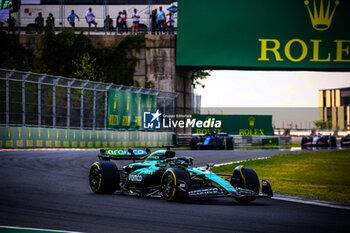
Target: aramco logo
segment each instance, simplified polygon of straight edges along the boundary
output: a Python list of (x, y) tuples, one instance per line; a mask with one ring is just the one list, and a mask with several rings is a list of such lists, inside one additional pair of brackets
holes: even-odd
[(307, 7), (310, 17), (312, 25), (315, 30), (322, 31), (328, 30), (330, 26), (337, 7), (340, 3), (340, 2), (341, 1), (337, 0), (334, 2), (334, 7), (332, 3), (332, 7), (330, 3), (334, 1), (329, 0), (327, 5), (325, 9), (324, 0), (319, 0), (320, 3), (317, 6), (316, 1), (317, 0), (313, 0), (313, 12), (311, 11), (310, 6), (310, 2), (307, 0), (305, 0), (304, 3)]

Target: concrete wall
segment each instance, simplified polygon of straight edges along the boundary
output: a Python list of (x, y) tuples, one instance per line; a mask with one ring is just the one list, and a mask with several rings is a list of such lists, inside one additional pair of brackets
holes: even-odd
[[(176, 66), (176, 35), (146, 35), (146, 46), (138, 52), (132, 50), (132, 54), (140, 59), (134, 75), (134, 80), (137, 80), (141, 86), (144, 86), (146, 82), (151, 82), (151, 87), (160, 90), (180, 93), (176, 100), (176, 105), (175, 114), (184, 115), (191, 115), (192, 102), (191, 97), (191, 86), (192, 82), (191, 78), (192, 70), (189, 68)], [(110, 46), (119, 43), (126, 35), (90, 35), (89, 37), (92, 43), (95, 47)], [(38, 45), (42, 36), (33, 34), (28, 35), (24, 34), (20, 36), (20, 43), (27, 48), (32, 50), (36, 54), (38, 54)], [(191, 129), (177, 129), (177, 133), (191, 134)]]

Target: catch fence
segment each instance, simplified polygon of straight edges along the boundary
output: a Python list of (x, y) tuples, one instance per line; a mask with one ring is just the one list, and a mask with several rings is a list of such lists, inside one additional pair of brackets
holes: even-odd
[(108, 95), (109, 90), (113, 90), (134, 93), (146, 94), (156, 96), (157, 102), (156, 106), (163, 114), (170, 115), (174, 115), (175, 111), (175, 100), (178, 94), (171, 92), (167, 92), (139, 87), (118, 85), (111, 83), (106, 83), (75, 79), (57, 76), (12, 70), (0, 69), (0, 126), (22, 126), (45, 127), (60, 128), (83, 129), (108, 129), (107, 115)]

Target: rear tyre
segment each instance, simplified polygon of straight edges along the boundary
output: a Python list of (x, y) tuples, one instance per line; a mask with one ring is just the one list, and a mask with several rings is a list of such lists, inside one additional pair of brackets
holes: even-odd
[(174, 168), (172, 169), (168, 169), (163, 175), (161, 181), (161, 190), (163, 199), (164, 199), (168, 201), (182, 201), (188, 198), (188, 188), (190, 185), (190, 178), (188, 172), (180, 168)]
[(96, 162), (93, 164), (91, 166), (89, 174), (89, 182), (91, 190), (95, 193), (104, 194), (110, 194), (114, 193), (119, 186), (120, 179), (120, 175), (117, 167), (115, 163), (111, 162), (103, 161), (99, 161), (101, 162)]
[(307, 141), (306, 137), (302, 137), (301, 143), (301, 147), (305, 147), (306, 139)]
[(333, 136), (331, 136), (330, 139), (330, 146), (332, 147), (336, 147), (336, 138)]
[(233, 142), (233, 138), (231, 136), (227, 136), (226, 139), (226, 149), (229, 150), (233, 150), (234, 146)]
[[(260, 184), (258, 176), (254, 170), (250, 168), (244, 168), (243, 166), (240, 166), (236, 167), (231, 178), (231, 185), (236, 188), (242, 188), (251, 190), (257, 193), (258, 194), (260, 190)], [(247, 203), (255, 200), (256, 198), (257, 197), (248, 196), (244, 196), (239, 198), (235, 198), (238, 202), (243, 203)]]
[(193, 150), (196, 150), (197, 149), (198, 137), (194, 136), (191, 138), (190, 144), (190, 148)]

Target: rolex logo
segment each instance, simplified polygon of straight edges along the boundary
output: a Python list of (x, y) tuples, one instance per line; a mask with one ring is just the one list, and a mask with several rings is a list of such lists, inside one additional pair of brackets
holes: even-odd
[[(326, 9), (325, 8), (324, 4), (324, 0), (319, 0), (319, 7), (316, 3), (316, 0), (313, 0), (313, 13), (310, 8), (310, 4), (309, 0), (305, 0), (304, 3), (307, 7), (313, 27), (316, 30), (320, 31), (324, 31), (328, 29), (330, 27), (336, 8), (340, 3), (340, 1), (338, 0), (335, 1), (333, 6), (331, 6), (331, 0), (328, 0), (328, 3)], [(332, 11), (331, 8), (332, 7)]]
[(249, 125), (250, 127), (254, 127), (256, 119), (256, 118), (252, 116), (248, 118)]

